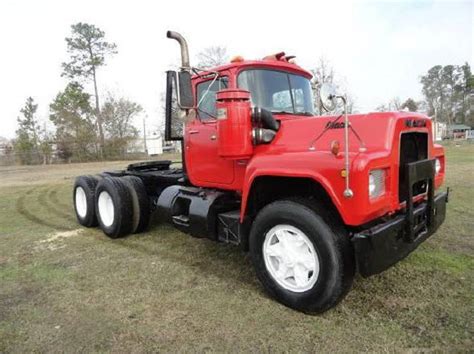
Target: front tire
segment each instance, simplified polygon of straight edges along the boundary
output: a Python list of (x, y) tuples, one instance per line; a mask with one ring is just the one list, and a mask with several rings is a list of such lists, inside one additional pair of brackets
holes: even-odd
[(250, 250), (253, 263), (258, 277), (267, 292), (278, 301), (291, 308), (308, 313), (314, 314), (323, 312), (335, 306), (344, 297), (351, 287), (355, 271), (353, 251), (347, 234), (334, 222), (329, 219), (323, 209), (306, 199), (296, 201), (288, 200), (277, 201), (268, 205), (261, 210), (253, 223), (250, 235)]

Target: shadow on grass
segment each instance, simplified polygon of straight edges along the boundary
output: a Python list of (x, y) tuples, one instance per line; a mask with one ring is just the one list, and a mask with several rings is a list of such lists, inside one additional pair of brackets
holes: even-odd
[(150, 227), (148, 232), (140, 235), (131, 235), (126, 238), (115, 240), (104, 237), (94, 237), (97, 241), (117, 246), (152, 257), (156, 257), (203, 274), (214, 276), (224, 283), (228, 289), (243, 286), (261, 295), (266, 294), (258, 282), (252, 266), (249, 253), (236, 246), (220, 243), (204, 238), (196, 238), (182, 233), (166, 224), (154, 223)]

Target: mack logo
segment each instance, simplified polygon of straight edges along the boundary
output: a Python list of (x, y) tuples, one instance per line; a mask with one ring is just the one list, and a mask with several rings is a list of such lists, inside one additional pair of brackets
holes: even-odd
[(326, 129), (343, 129), (345, 127), (345, 123), (343, 122), (328, 122), (326, 125)]
[(420, 127), (426, 127), (426, 120), (414, 119), (408, 119), (404, 121), (406, 122), (405, 123), (406, 127), (415, 127), (413, 128)]

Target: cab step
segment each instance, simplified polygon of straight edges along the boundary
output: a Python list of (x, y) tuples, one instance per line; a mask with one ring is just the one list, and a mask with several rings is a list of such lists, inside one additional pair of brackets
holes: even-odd
[(246, 225), (240, 223), (240, 210), (234, 210), (218, 214), (217, 218), (218, 220), (217, 230), (218, 236), (218, 241), (226, 243), (230, 243), (236, 245), (240, 245), (246, 234)]

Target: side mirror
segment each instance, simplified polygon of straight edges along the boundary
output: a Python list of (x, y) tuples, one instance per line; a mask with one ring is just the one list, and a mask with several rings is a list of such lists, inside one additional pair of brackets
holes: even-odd
[(178, 96), (177, 83), (178, 79), (176, 71), (167, 71), (166, 91), (165, 112), (165, 140), (170, 141), (183, 139), (183, 126), (184, 122), (183, 120), (185, 112), (181, 108), (178, 102)]
[(323, 83), (320, 88), (319, 93), (319, 97), (322, 105), (325, 110), (329, 112), (329, 111), (333, 111), (336, 107), (337, 101), (336, 103), (337, 99), (336, 89), (334, 85), (329, 83)]
[(189, 71), (183, 71), (178, 72), (178, 102), (179, 106), (183, 109), (190, 109), (194, 108), (194, 102), (192, 88), (191, 75)]

